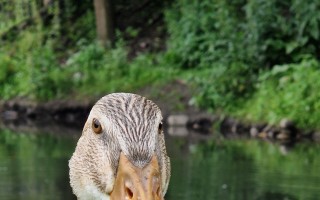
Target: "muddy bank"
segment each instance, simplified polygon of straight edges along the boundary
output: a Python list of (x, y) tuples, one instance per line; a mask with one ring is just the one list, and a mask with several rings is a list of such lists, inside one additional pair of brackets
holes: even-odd
[(78, 127), (82, 127), (89, 113), (93, 103), (88, 103), (68, 101), (61, 101), (57, 100), (44, 103), (36, 103), (24, 100), (12, 100), (10, 101), (0, 103), (0, 121), (5, 124), (13, 124), (17, 126), (29, 124), (33, 124), (41, 126), (43, 124), (58, 124), (68, 126)]
[[(190, 137), (194, 140), (204, 140), (219, 136), (228, 139), (245, 139), (252, 138), (273, 141), (279, 141), (282, 143), (289, 143), (306, 140), (320, 142), (320, 133), (313, 131), (307, 132), (296, 127), (294, 123), (287, 119), (283, 119), (278, 126), (273, 126), (266, 124), (248, 124), (232, 118), (213, 115), (207, 113), (199, 110), (189, 105), (184, 105), (188, 109), (185, 111), (174, 111), (170, 114), (168, 108), (164, 108), (164, 119), (167, 129), (169, 135), (177, 137)], [(51, 133), (76, 135), (81, 133), (81, 129), (94, 103), (83, 103), (67, 101), (55, 101), (39, 104), (23, 101), (14, 100), (2, 103), (0, 108), (1, 122), (1, 127), (5, 127), (17, 131), (29, 130), (35, 132), (40, 130)], [(158, 103), (163, 107), (165, 104), (158, 99)], [(58, 125), (60, 131), (54, 131)], [(178, 103), (184, 103), (182, 101)]]
[[(201, 139), (208, 139), (214, 137), (222, 137), (228, 139), (236, 139), (251, 138), (288, 143), (307, 140), (320, 142), (320, 132), (301, 130), (292, 122), (288, 119), (283, 119), (276, 127), (268, 124), (255, 124), (245, 123), (239, 120), (228, 117), (211, 114), (197, 108), (190, 103), (191, 96), (192, 92), (186, 83), (180, 80), (176, 80), (159, 88), (147, 87), (141, 90), (137, 93), (154, 101), (159, 106), (162, 111), (168, 134), (179, 137), (184, 137), (187, 135), (192, 135)], [(0, 126), (16, 130), (32, 127), (32, 129), (43, 129), (49, 132), (58, 126), (65, 127), (66, 131), (62, 134), (74, 134), (76, 131), (67, 131), (76, 129), (79, 135), (93, 104), (99, 99), (91, 100), (87, 100), (82, 102), (71, 100), (55, 100), (44, 103), (37, 103), (22, 99), (18, 99), (0, 103)]]
[[(19, 98), (7, 101), (0, 101), (0, 121), (5, 122), (23, 123), (26, 121), (43, 122), (47, 122), (60, 124), (64, 124), (72, 126), (80, 126), (82, 127), (93, 105), (100, 97), (91, 97), (81, 100), (70, 99), (66, 100), (52, 100), (48, 102), (37, 102), (22, 98)], [(134, 93), (142, 95), (154, 101), (160, 107), (165, 118), (171, 113), (184, 113), (188, 114), (201, 112), (193, 106), (189, 105), (188, 101), (191, 99), (191, 91), (187, 84), (180, 80), (175, 80), (163, 86), (156, 87), (152, 86), (148, 86)]]

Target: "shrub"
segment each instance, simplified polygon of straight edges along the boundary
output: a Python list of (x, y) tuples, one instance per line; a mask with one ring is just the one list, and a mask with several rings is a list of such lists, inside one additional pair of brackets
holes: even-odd
[(3, 86), (0, 93), (2, 99), (9, 99), (15, 97), (23, 97), (27, 96), (31, 98), (42, 100), (47, 100), (62, 94), (69, 86), (59, 87), (68, 80), (64, 76), (62, 79), (61, 69), (58, 64), (56, 56), (49, 45), (45, 45), (41, 47), (30, 48), (28, 54), (24, 54), (17, 52), (10, 56), (7, 54), (0, 54), (1, 63), (0, 61), (1, 72), (0, 81)]
[(172, 7), (166, 13), (166, 19), (170, 36), (168, 44), (171, 58), (182, 67), (212, 67), (212, 63), (222, 63), (227, 65), (234, 62), (243, 62), (253, 67), (270, 67), (275, 64), (290, 63), (299, 59), (299, 55), (306, 53), (319, 56), (318, 45), (320, 41), (320, 14), (317, 9), (320, 7), (320, 2), (315, 0), (309, 1), (291, 0), (287, 1), (267, 0), (249, 0), (251, 1), (237, 0), (233, 1), (227, 0), (206, 0), (202, 1), (192, 0), (177, 0)]
[(199, 104), (206, 107), (216, 108), (223, 107), (248, 97), (254, 90), (254, 86), (261, 71), (268, 70), (276, 65), (301, 61), (302, 55), (308, 54), (319, 58), (320, 26), (320, 14), (316, 8), (320, 7), (320, 2), (315, 0), (309, 1), (291, 0), (287, 1), (267, 0), (252, 0), (248, 1), (240, 0), (205, 0), (201, 1), (193, 0), (177, 0), (166, 13), (166, 19), (170, 36), (168, 44), (167, 60), (182, 68), (208, 68), (207, 74), (201, 77), (195, 77), (194, 81), (200, 86), (199, 94), (196, 99)]
[(259, 78), (259, 82), (257, 84), (257, 92), (240, 108), (238, 108), (238, 115), (247, 116), (247, 119), (258, 121), (260, 120), (272, 123), (276, 123), (283, 118), (288, 118), (294, 120), (299, 126), (307, 128), (311, 127), (315, 127), (319, 128), (320, 114), (319, 115), (320, 103), (319, 104), (320, 95), (319, 90), (320, 86), (320, 82), (319, 78), (320, 74), (320, 62), (310, 57), (305, 57), (299, 64), (287, 64), (275, 66), (271, 71), (267, 71), (261, 74)]
[(157, 56), (150, 54), (145, 54), (139, 55), (134, 59), (129, 61), (127, 57), (127, 50), (120, 41), (114, 49), (104, 50), (99, 44), (95, 43), (88, 45), (82, 46), (79, 51), (69, 58), (66, 64), (65, 68), (71, 78), (72, 83), (74, 86), (74, 90), (79, 91), (83, 94), (94, 95), (100, 95), (109, 92), (117, 92), (122, 91), (127, 92), (131, 92), (149, 84), (157, 84), (160, 80), (164, 81), (171, 77), (175, 72), (165, 67), (160, 63), (162, 56)]
[(191, 77), (191, 82), (195, 83), (198, 91), (194, 98), (196, 105), (206, 108), (215, 109), (219, 109), (228, 110), (228, 107), (233, 106), (240, 100), (247, 97), (251, 93), (249, 92), (253, 87), (252, 83), (255, 76), (253, 73), (246, 74), (246, 72), (249, 72), (248, 66), (241, 63), (233, 63), (227, 68), (222, 64), (214, 66), (214, 70), (208, 69), (202, 71), (192, 78)]
[(213, 63), (229, 63), (234, 61), (238, 61), (246, 57), (241, 53), (244, 47), (239, 45), (244, 38), (243, 29), (243, 21), (244, 13), (242, 9), (246, 2), (242, 0), (238, 0), (230, 2), (226, 1), (208, 0), (200, 1), (194, 0), (190, 1), (186, 0), (177, 0), (173, 7), (166, 12), (166, 19), (170, 36), (168, 44), (168, 51), (174, 61), (184, 68), (205, 67), (211, 67)]
[(320, 6), (320, 2), (315, 0), (309, 1), (291, 0), (287, 1), (267, 0), (250, 0), (245, 7), (246, 13), (246, 26), (247, 38), (250, 39), (251, 51), (248, 52), (252, 59), (258, 60), (258, 64), (269, 67), (278, 64), (297, 62), (301, 59), (299, 55), (310, 54), (319, 57), (319, 49), (318, 44), (320, 40), (319, 30), (320, 32), (320, 15), (317, 8)]

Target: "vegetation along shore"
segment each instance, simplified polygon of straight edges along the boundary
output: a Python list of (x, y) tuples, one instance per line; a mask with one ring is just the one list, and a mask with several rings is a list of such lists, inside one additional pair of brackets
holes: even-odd
[[(228, 119), (236, 119), (243, 124), (265, 124), (277, 126), (284, 118), (293, 123), (297, 129), (302, 129), (301, 134), (306, 138), (311, 131), (320, 129), (320, 61), (320, 14), (319, 10), (320, 2), (315, 0), (309, 1), (292, 0), (280, 2), (275, 0), (231, 1), (207, 0), (141, 1), (113, 1), (113, 41), (106, 47), (97, 40), (95, 9), (92, 1), (87, 0), (78, 5), (76, 0), (67, 1), (61, 0), (45, 4), (41, 1), (8, 2), (0, 0), (0, 96), (2, 117), (14, 117), (15, 113), (6, 112), (14, 105), (27, 105), (25, 112), (30, 114), (35, 105), (56, 105), (52, 102), (69, 102), (65, 105), (84, 105), (85, 108), (100, 97), (110, 92), (133, 92), (142, 94), (163, 104), (178, 113), (188, 113), (189, 109), (201, 110), (216, 116), (228, 116)], [(254, 130), (249, 127), (247, 132), (254, 134)], [(265, 131), (259, 129), (258, 135)]]

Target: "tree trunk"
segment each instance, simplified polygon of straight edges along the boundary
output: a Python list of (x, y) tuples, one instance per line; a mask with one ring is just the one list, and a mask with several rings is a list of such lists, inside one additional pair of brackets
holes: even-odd
[(111, 0), (94, 0), (94, 6), (95, 10), (97, 35), (98, 39), (104, 47), (105, 46), (111, 46), (113, 41), (114, 36), (113, 17), (113, 12), (111, 2)]

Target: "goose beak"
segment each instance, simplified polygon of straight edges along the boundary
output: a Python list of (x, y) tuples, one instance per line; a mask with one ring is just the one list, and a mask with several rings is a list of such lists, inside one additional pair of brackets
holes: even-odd
[(114, 186), (113, 190), (110, 195), (110, 200), (163, 200), (161, 186), (160, 171), (159, 167), (158, 162), (155, 155), (154, 155), (149, 163), (145, 167), (141, 168), (134, 166), (122, 152), (120, 158), (118, 169)]

